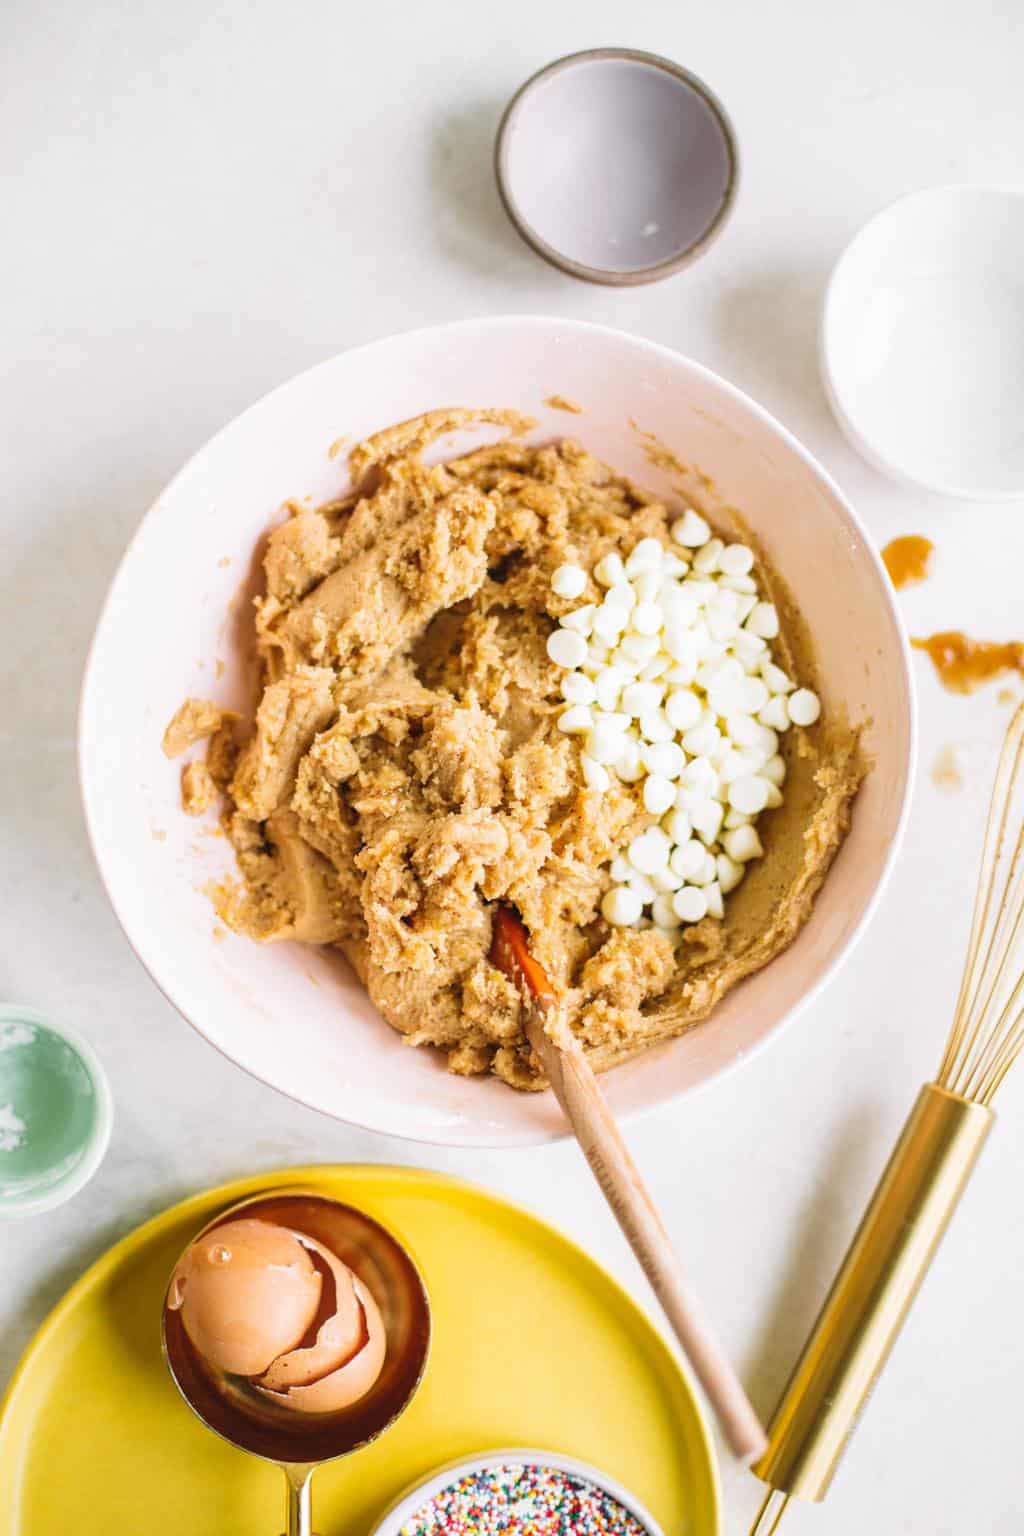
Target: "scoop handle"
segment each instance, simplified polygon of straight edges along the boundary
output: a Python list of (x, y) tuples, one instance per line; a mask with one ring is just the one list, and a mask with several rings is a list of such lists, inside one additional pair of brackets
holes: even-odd
[(531, 1044), (601, 1188), (713, 1408), (732, 1452), (748, 1465), (761, 1456), (767, 1447), (766, 1435), (736, 1373), (702, 1315), (696, 1299), (684, 1281), (672, 1244), (579, 1044), (566, 1030), (555, 1042), (544, 1027), (549, 1006), (542, 999), (528, 1006), (526, 1029)]
[(308, 1464), (290, 1463), (280, 1463), (286, 1479), (286, 1536), (313, 1536), (312, 1524), (311, 1486), (313, 1466)]

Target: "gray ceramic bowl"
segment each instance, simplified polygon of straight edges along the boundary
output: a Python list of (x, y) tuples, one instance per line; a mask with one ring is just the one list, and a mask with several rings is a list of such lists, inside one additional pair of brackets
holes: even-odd
[(500, 123), (494, 165), (500, 193), (509, 217), (526, 242), (545, 259), (571, 275), (592, 282), (617, 286), (647, 283), (672, 274), (696, 258), (722, 229), (734, 200), (738, 182), (738, 153), (734, 133), (722, 105), (698, 78), (670, 60), (645, 52), (607, 48), (577, 53), (550, 64), (528, 80), (513, 97)]

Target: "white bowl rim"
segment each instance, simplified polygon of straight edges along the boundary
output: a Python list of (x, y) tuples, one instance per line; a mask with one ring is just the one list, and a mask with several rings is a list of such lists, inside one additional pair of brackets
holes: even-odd
[(78, 1159), (58, 1182), (45, 1188), (37, 1195), (15, 1196), (0, 1202), (0, 1223), (37, 1215), (56, 1209), (74, 1197), (94, 1177), (106, 1154), (112, 1134), (114, 1115), (113, 1098), (107, 1074), (93, 1046), (79, 1031), (64, 1023), (58, 1023), (35, 1008), (15, 1003), (0, 1004), (0, 1024), (24, 1022), (46, 1031), (69, 1046), (79, 1059), (90, 1080), (95, 1098), (95, 1110), (92, 1127)]
[[(511, 1463), (547, 1467), (574, 1475), (607, 1493), (630, 1513), (650, 1536), (664, 1536), (663, 1529), (636, 1496), (615, 1479), (590, 1463), (577, 1458), (533, 1447), (514, 1447), (495, 1450), (447, 1463), (401, 1494), (372, 1529), (370, 1536), (398, 1536), (404, 1522), (423, 1504), (440, 1492), (457, 1478)], [(719, 1494), (716, 1459), (712, 1456), (709, 1463), (713, 1469), (715, 1492)]]
[(504, 314), (427, 326), (379, 338), (326, 359), (275, 387), (223, 426), (178, 470), (142, 517), (119, 562), (102, 605), (83, 671), (77, 723), (77, 761), (80, 792), (87, 834), (101, 882), (131, 949), (163, 996), (198, 1034), (224, 1057), (259, 1082), (327, 1118), (361, 1129), (394, 1136), (423, 1145), (503, 1149), (552, 1144), (571, 1138), (571, 1129), (541, 1130), (533, 1128), (496, 1137), (470, 1129), (454, 1143), (438, 1133), (369, 1125), (355, 1117), (329, 1110), (261, 1075), (209, 1036), (179, 1005), (171, 983), (162, 981), (146, 958), (144, 939), (115, 896), (101, 862), (87, 784), (86, 755), (87, 718), (98, 640), (130, 555), (149, 516), (209, 448), (240, 421), (298, 382), (330, 368), (339, 356), (354, 357), (398, 340), (444, 338), (463, 331), (558, 327), (567, 333), (586, 334), (629, 342), (669, 361), (682, 361), (774, 431), (836, 503), (837, 510), (861, 541), (880, 581), (898, 639), (907, 711), (907, 747), (897, 824), (870, 898), (843, 946), (785, 1016), (742, 1055), (722, 1064), (698, 1082), (667, 1099), (619, 1113), (620, 1122), (633, 1123), (708, 1087), (754, 1059), (815, 1001), (855, 950), (874, 916), (892, 873), (908, 824), (918, 753), (918, 705), (906, 628), (880, 555), (856, 512), (828, 472), (785, 426), (749, 396), (710, 369), (673, 348), (606, 325), (555, 316)]
[(857, 424), (844, 401), (841, 369), (835, 368), (833, 338), (838, 287), (860, 245), (885, 221), (907, 205), (940, 194), (953, 196), (982, 193), (1024, 202), (1024, 188), (1007, 183), (957, 181), (949, 183), (938, 183), (913, 189), (884, 204), (860, 226), (842, 250), (829, 276), (822, 302), (818, 330), (819, 365), (824, 389), (831, 408), (841, 428), (853, 446), (870, 465), (903, 486), (954, 500), (994, 503), (1014, 502), (1024, 497), (1024, 483), (1018, 488), (998, 490), (932, 479), (908, 471), (903, 464), (882, 452)]

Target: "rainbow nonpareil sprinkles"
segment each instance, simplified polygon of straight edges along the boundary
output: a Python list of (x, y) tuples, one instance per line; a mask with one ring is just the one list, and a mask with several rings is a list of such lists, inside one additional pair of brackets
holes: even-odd
[(587, 1480), (559, 1469), (538, 1465), (508, 1463), (468, 1474), (431, 1497), (402, 1527), (401, 1536), (648, 1536), (647, 1529), (612, 1496)]

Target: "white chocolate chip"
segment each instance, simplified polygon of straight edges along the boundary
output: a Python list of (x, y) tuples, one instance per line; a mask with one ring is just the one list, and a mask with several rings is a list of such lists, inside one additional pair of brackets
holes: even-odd
[(790, 720), (799, 727), (809, 727), (817, 721), (821, 712), (820, 702), (817, 695), (809, 689), (799, 688), (788, 697), (788, 709)]
[(642, 681), (652, 681), (662, 677), (669, 669), (673, 665), (672, 658), (662, 651), (655, 656), (641, 668), (637, 678)]
[(643, 600), (637, 603), (630, 616), (630, 625), (637, 634), (648, 636), (656, 636), (661, 632), (664, 622), (664, 615), (660, 605), (656, 602)]
[(592, 627), (594, 635), (611, 645), (620, 638), (628, 621), (628, 613), (620, 607), (603, 604), (595, 611)]
[(661, 828), (651, 827), (633, 838), (628, 849), (628, 858), (633, 867), (642, 874), (652, 874), (669, 864), (670, 841)]
[(757, 603), (746, 621), (746, 629), (752, 634), (766, 640), (775, 639), (779, 633), (779, 623), (777, 611), (774, 605), (769, 602), (762, 601)]
[(673, 741), (654, 743), (641, 748), (642, 759), (650, 773), (659, 775), (670, 780), (678, 778), (686, 765), (686, 758), (683, 749)]
[(744, 711), (754, 716), (769, 702), (769, 692), (763, 681), (756, 677), (744, 677), (741, 684)]
[(701, 866), (692, 878), (691, 883), (703, 887), (707, 886), (716, 879), (717, 869), (714, 855), (705, 850)]
[(752, 551), (747, 547), (741, 544), (729, 544), (723, 549), (718, 562), (720, 570), (730, 577), (742, 577), (747, 576), (754, 566), (754, 556)]
[(761, 675), (770, 693), (774, 694), (789, 693), (793, 691), (795, 685), (782, 668), (766, 658), (762, 662), (760, 668)]
[(725, 547), (723, 541), (717, 538), (711, 538), (701, 547), (693, 558), (692, 567), (693, 571), (703, 576), (711, 574), (717, 570), (719, 558)]
[(640, 898), (644, 905), (650, 904), (658, 893), (652, 878), (634, 871), (629, 881), (629, 886)]
[(657, 710), (661, 705), (665, 691), (664, 687), (651, 682), (634, 682), (623, 688), (621, 696), (621, 708), (634, 718), (638, 718), (650, 710)]
[(777, 753), (767, 759), (759, 771), (762, 776), (775, 786), (780, 787), (784, 784), (786, 777), (786, 765), (782, 756)]
[(583, 594), (587, 584), (587, 574), (579, 565), (567, 563), (558, 567), (554, 572), (551, 579), (551, 586), (554, 593), (561, 598), (572, 600)]
[(561, 681), (561, 692), (564, 699), (571, 704), (582, 704), (589, 705), (594, 703), (597, 697), (595, 682), (580, 672), (573, 671), (566, 674)]
[(656, 656), (660, 648), (657, 636), (641, 635), (631, 631), (623, 637), (619, 649), (623, 655), (636, 663), (639, 668)]
[(598, 672), (594, 680), (597, 702), (604, 710), (614, 710), (618, 704), (623, 689), (628, 680), (628, 675), (624, 670), (613, 665), (605, 665)]
[(636, 594), (630, 582), (624, 582), (610, 588), (606, 593), (602, 601), (602, 606), (607, 609), (614, 610), (620, 610), (627, 614), (633, 609), (637, 600)]
[(672, 525), (671, 536), (678, 545), (689, 548), (696, 548), (706, 543), (711, 535), (711, 529), (705, 519), (692, 509), (687, 509), (681, 518)]
[(713, 795), (718, 783), (718, 774), (708, 758), (702, 755), (696, 755), (686, 766), (681, 777), (683, 785), (687, 788), (709, 797)]
[(664, 706), (666, 716), (676, 731), (682, 735), (696, 726), (701, 718), (701, 707), (697, 695), (689, 689), (676, 688), (671, 690)]
[(689, 628), (696, 620), (700, 606), (692, 582), (685, 585), (673, 584), (659, 588), (659, 597), (666, 615), (666, 621)]
[(631, 578), (644, 572), (659, 570), (663, 562), (664, 550), (659, 540), (649, 535), (638, 542), (625, 563), (625, 572)]
[(645, 770), (641, 761), (639, 743), (630, 737), (624, 736), (622, 750), (614, 765), (619, 778), (626, 783), (632, 783), (639, 780), (644, 776)]
[(759, 741), (759, 732), (764, 729), (758, 722), (745, 713), (734, 713), (727, 718), (725, 724), (726, 733), (730, 740), (738, 747), (752, 747)]
[(768, 782), (756, 775), (751, 774), (738, 777), (729, 785), (729, 803), (732, 808), (744, 814), (755, 816), (765, 809), (768, 797)]
[(672, 897), (673, 908), (680, 921), (688, 923), (698, 922), (707, 915), (708, 907), (707, 896), (703, 890), (692, 886), (685, 886)]
[(625, 740), (622, 728), (614, 723), (608, 714), (597, 714), (587, 740), (587, 752), (597, 762), (604, 765), (617, 765), (623, 753)]
[(745, 874), (745, 865), (734, 860), (727, 854), (720, 853), (716, 859), (717, 880), (723, 895), (728, 894), (740, 884)]
[(710, 798), (692, 807), (689, 813), (689, 817), (693, 831), (698, 835), (705, 845), (709, 846), (715, 842), (721, 830), (724, 816), (724, 808), (718, 801)]
[[(745, 668), (755, 669), (767, 652), (767, 643), (762, 637), (751, 632), (748, 628), (744, 627), (736, 634), (731, 642), (731, 647), (734, 655)], [(749, 623), (750, 614), (745, 622)]]
[(562, 627), (587, 637), (591, 634), (594, 620), (597, 610), (595, 605), (588, 604), (563, 615), (560, 621)]
[(590, 789), (603, 793), (607, 791), (610, 786), (610, 777), (606, 767), (594, 758), (584, 753), (581, 757), (581, 770), (585, 782)]
[(623, 562), (620, 555), (616, 552), (611, 552), (600, 559), (593, 568), (593, 574), (596, 581), (602, 586), (608, 588), (625, 581), (625, 572)]
[(706, 756), (712, 752), (721, 740), (721, 735), (715, 725), (700, 724), (685, 732), (682, 738), (682, 744), (685, 750), (693, 756)]
[(671, 893), (662, 893), (654, 898), (652, 905), (652, 915), (657, 926), (664, 928), (678, 928), (680, 920), (675, 911)]
[(675, 733), (663, 710), (659, 709), (646, 710), (639, 718), (639, 725), (641, 734), (649, 743), (666, 742), (672, 741)]
[(763, 846), (756, 830), (753, 826), (745, 825), (726, 832), (722, 839), (725, 852), (734, 862), (742, 864), (759, 857), (763, 855)]
[(567, 669), (578, 668), (587, 657), (587, 645), (584, 638), (570, 630), (557, 629), (548, 637), (546, 648), (548, 657), (558, 666)]
[(663, 827), (673, 844), (685, 844), (690, 840), (692, 832), (692, 824), (689, 814), (683, 810), (675, 808), (664, 818)]
[(669, 864), (672, 869), (686, 880), (692, 880), (695, 875), (700, 873), (704, 866), (705, 849), (699, 840), (691, 838), (688, 842), (681, 843), (673, 850), (669, 859)]
[(643, 904), (641, 896), (628, 886), (613, 886), (604, 896), (601, 905), (602, 914), (609, 923), (615, 926), (630, 926), (638, 921), (642, 914)]
[(758, 722), (777, 731), (785, 731), (791, 723), (790, 719), (787, 696), (780, 694), (776, 694), (771, 696), (766, 704), (757, 714)]
[(662, 816), (674, 803), (676, 790), (671, 781), (657, 774), (649, 774), (643, 784), (643, 797), (645, 808), (653, 815)]
[(594, 724), (594, 716), (590, 707), (582, 704), (569, 706), (558, 719), (558, 729), (567, 734), (585, 734), (591, 732)]

